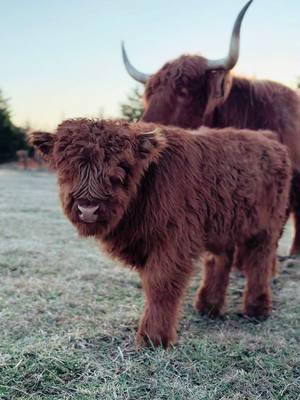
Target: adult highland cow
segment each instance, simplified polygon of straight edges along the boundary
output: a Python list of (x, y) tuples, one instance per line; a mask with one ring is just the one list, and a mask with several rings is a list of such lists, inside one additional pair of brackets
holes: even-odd
[(288, 146), (295, 171), (292, 188), (292, 210), (294, 214), (295, 228), (296, 233), (291, 253), (300, 253), (300, 106), (300, 97), (296, 92), (281, 84), (269, 81), (255, 80), (232, 76), (231, 71), (238, 61), (241, 23), (246, 12), (252, 1), (249, 1), (241, 11), (234, 25), (228, 57), (218, 60), (210, 60), (200, 56), (194, 56), (184, 55), (173, 61), (166, 64), (154, 75), (144, 74), (135, 69), (128, 58), (123, 45), (122, 49), (124, 62), (128, 72), (133, 78), (142, 83), (146, 84), (144, 97), (145, 111), (141, 120), (194, 129), (202, 125), (221, 128), (230, 126), (257, 130), (262, 129), (268, 129), (278, 132), (280, 141)]
[(244, 314), (253, 317), (267, 317), (271, 309), (271, 296), (269, 282), (278, 240), (284, 224), (288, 202), (291, 169), (286, 147), (276, 141), (270, 132), (258, 135), (250, 131), (229, 129), (221, 130), (202, 128), (196, 132), (144, 123), (131, 124), (119, 121), (95, 121), (82, 119), (66, 121), (58, 127), (56, 134), (36, 133), (32, 136), (32, 143), (52, 165), (57, 170), (61, 201), (65, 214), (82, 236), (94, 236), (108, 252), (139, 272), (146, 297), (145, 311), (139, 327), (137, 339), (138, 343), (168, 346), (176, 340), (176, 326), (180, 304), (193, 270), (193, 262), (205, 251), (211, 252), (215, 257), (206, 259), (204, 280), (196, 296), (195, 306), (200, 312), (218, 315), (223, 305), (234, 252), (236, 260), (245, 271), (247, 282), (244, 297)]

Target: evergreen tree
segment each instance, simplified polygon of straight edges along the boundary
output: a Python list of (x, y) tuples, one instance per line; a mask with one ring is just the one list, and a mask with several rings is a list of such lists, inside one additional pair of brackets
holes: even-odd
[(132, 91), (130, 95), (129, 94), (128, 99), (127, 103), (121, 104), (121, 112), (123, 117), (130, 122), (135, 122), (139, 120), (142, 115), (144, 110), (143, 105), (142, 98), (142, 94), (139, 87), (135, 87)]
[(1, 90), (0, 92), (0, 162), (4, 162), (12, 160), (16, 158), (16, 151), (22, 149), (29, 149), (28, 145), (26, 141), (26, 135), (24, 130), (17, 127), (12, 123), (10, 113), (7, 102), (3, 97)]

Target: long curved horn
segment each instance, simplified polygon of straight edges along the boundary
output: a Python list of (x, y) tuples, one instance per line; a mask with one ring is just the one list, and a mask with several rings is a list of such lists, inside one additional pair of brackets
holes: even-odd
[(229, 52), (226, 58), (221, 59), (217, 60), (208, 60), (207, 65), (208, 63), (208, 69), (211, 70), (223, 69), (228, 70), (232, 69), (236, 64), (238, 60), (239, 56), (240, 44), (240, 31), (242, 22), (245, 14), (251, 4), (254, 0), (249, 0), (240, 12), (235, 22), (232, 33), (230, 45)]
[(125, 67), (128, 73), (132, 78), (141, 83), (145, 84), (150, 77), (152, 75), (143, 73), (137, 70), (130, 62), (125, 49), (124, 43), (122, 40), (121, 44), (122, 52), (122, 56)]

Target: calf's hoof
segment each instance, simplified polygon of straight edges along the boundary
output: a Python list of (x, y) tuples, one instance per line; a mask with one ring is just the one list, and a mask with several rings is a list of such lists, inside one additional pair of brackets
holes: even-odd
[(194, 307), (200, 314), (210, 316), (208, 317), (214, 318), (219, 317), (221, 314), (222, 306), (223, 308), (223, 303), (217, 302), (209, 302), (205, 296), (201, 295), (201, 292), (196, 298), (195, 300)]
[(136, 336), (136, 343), (139, 348), (142, 347), (155, 347), (162, 346), (163, 348), (167, 348), (176, 343), (177, 337), (175, 330), (174, 331), (166, 332), (154, 332), (146, 331), (143, 329), (139, 328), (139, 329)]
[(245, 316), (250, 318), (254, 318), (258, 320), (263, 320), (267, 319), (270, 315), (272, 308), (272, 304), (269, 295), (265, 294), (260, 296), (260, 298), (255, 301), (249, 302), (249, 301), (245, 303), (244, 308), (244, 314)]

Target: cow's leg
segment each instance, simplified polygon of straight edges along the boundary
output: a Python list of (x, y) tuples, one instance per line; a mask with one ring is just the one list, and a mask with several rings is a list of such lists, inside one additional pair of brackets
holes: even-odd
[(291, 193), (291, 206), (294, 224), (295, 235), (294, 237), (292, 246), (290, 252), (291, 255), (296, 254), (300, 254), (300, 173), (296, 173), (295, 172), (292, 180)]
[(145, 266), (144, 270), (140, 273), (145, 294), (145, 307), (143, 316), (140, 323), (137, 335), (137, 343), (139, 346), (144, 345), (152, 345), (156, 346), (160, 345), (167, 347), (176, 341), (176, 329), (181, 301), (189, 280), (192, 273), (192, 266), (190, 262), (185, 263), (182, 261), (169, 265), (162, 261), (160, 266), (155, 263), (151, 263)]
[(270, 314), (272, 306), (272, 302), (270, 284), (270, 280), (272, 276), (274, 267), (274, 259), (276, 251), (276, 245), (270, 236), (265, 232), (250, 239), (244, 245), (239, 247), (239, 255), (238, 259), (243, 263), (243, 267), (246, 277), (246, 286), (244, 292), (244, 313), (246, 316), (258, 318), (266, 318)]
[(201, 313), (207, 314), (213, 317), (218, 316), (220, 313), (225, 301), (226, 291), (228, 284), (230, 271), (232, 266), (233, 258), (233, 251), (228, 252), (228, 253), (216, 256), (217, 255), (208, 255), (205, 260), (204, 265), (204, 274), (202, 284), (196, 293), (195, 304), (195, 308)]
[(292, 215), (293, 215), (294, 225), (295, 235), (293, 241), (292, 248), (291, 246), (290, 254), (293, 255), (300, 254), (300, 204), (298, 204), (296, 208), (294, 208)]

